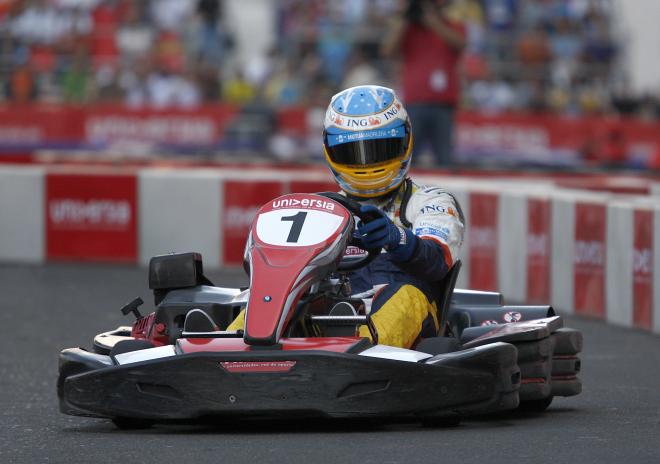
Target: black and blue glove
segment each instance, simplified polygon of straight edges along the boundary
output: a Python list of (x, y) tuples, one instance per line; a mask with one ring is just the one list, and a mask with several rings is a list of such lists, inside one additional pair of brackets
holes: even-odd
[(360, 222), (357, 229), (357, 238), (363, 248), (370, 249), (385, 248), (393, 259), (400, 262), (404, 262), (410, 259), (414, 250), (416, 237), (410, 230), (397, 226), (389, 219), (385, 213), (378, 208), (372, 205), (363, 205), (360, 209), (361, 213), (377, 217), (367, 223)]

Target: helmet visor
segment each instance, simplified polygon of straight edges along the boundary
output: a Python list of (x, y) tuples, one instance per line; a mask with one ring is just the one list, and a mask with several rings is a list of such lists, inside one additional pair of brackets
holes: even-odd
[(326, 145), (329, 157), (335, 163), (345, 165), (371, 165), (403, 157), (406, 153), (409, 137), (395, 137), (393, 138), (387, 138), (355, 141), (331, 146)]

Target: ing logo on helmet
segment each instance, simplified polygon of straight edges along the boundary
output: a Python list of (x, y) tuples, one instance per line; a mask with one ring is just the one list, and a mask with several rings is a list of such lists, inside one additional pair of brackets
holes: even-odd
[(348, 89), (334, 97), (326, 113), (324, 128), (332, 128), (349, 131), (359, 131), (381, 126), (385, 126), (398, 120), (402, 122), (407, 120), (407, 115), (403, 107), (392, 90), (377, 86), (361, 86)]

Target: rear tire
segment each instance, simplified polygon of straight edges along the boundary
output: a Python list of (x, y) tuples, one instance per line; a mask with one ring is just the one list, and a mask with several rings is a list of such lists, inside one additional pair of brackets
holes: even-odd
[(149, 419), (142, 419), (121, 417), (117, 417), (112, 419), (113, 424), (118, 428), (122, 430), (138, 430), (151, 428), (155, 422)]
[(535, 413), (539, 413), (545, 411), (549, 407), (553, 400), (555, 396), (549, 396), (549, 397), (541, 399), (536, 400), (522, 401), (518, 408), (519, 411)]

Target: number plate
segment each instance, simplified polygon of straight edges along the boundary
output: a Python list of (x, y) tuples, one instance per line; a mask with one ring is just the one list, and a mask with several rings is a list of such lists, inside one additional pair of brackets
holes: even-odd
[(318, 210), (294, 208), (290, 209), (280, 209), (263, 213), (257, 217), (256, 231), (257, 237), (266, 244), (278, 246), (301, 247), (316, 245), (327, 240), (337, 232), (343, 221), (343, 217), (336, 214)]

